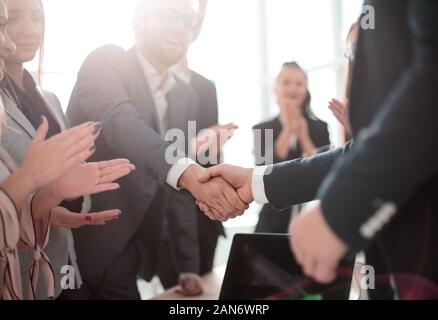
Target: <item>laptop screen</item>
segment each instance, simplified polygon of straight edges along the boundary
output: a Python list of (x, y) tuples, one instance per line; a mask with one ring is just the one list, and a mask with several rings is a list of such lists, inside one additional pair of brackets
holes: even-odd
[(342, 262), (339, 267), (337, 280), (328, 285), (319, 284), (304, 275), (300, 267), (296, 262), (290, 249), (288, 235), (257, 234), (249, 235), (235, 235), (219, 300), (348, 300), (349, 296), (354, 266), (354, 260)]

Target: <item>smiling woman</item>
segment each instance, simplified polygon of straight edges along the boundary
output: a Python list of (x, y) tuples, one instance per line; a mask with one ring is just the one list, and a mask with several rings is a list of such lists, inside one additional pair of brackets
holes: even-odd
[[(95, 164), (82, 163), (95, 152), (94, 141), (100, 133), (102, 125), (90, 123), (84, 125), (89, 134), (84, 141), (78, 139), (75, 148), (80, 148), (83, 154), (79, 163), (69, 158), (78, 156), (71, 152), (69, 144), (53, 149), (53, 141), (63, 140), (70, 132), (57, 97), (52, 93), (40, 88), (23, 65), (35, 58), (44, 41), (44, 31), (45, 23), (43, 6), (41, 0), (8, 0), (8, 10), (9, 20), (6, 29), (11, 41), (16, 44), (16, 51), (4, 53), (5, 69), (1, 95), (5, 104), (7, 126), (4, 127), (1, 149), (12, 159), (14, 164), (25, 166), (30, 162), (35, 168), (32, 179), (47, 181), (38, 186), (39, 191), (32, 200), (32, 216), (28, 215), (21, 217), (26, 220), (51, 222), (50, 242), (42, 238), (34, 239), (32, 231), (24, 241), (31, 248), (46, 248), (45, 253), (34, 255), (32, 250), (20, 251), (23, 279), (32, 290), (25, 297), (32, 299), (37, 298), (58, 297), (62, 290), (60, 279), (62, 267), (68, 263), (75, 265), (73, 242), (70, 227), (81, 227), (85, 225), (100, 224), (118, 217), (121, 211), (111, 210), (94, 215), (92, 221), (79, 212), (85, 212), (83, 196), (118, 189), (119, 185), (111, 182), (130, 173), (134, 167), (126, 160), (118, 160)], [(49, 279), (46, 285), (37, 285), (37, 278), (39, 274), (36, 269), (41, 260), (45, 280)], [(55, 170), (60, 166), (66, 166), (65, 170), (51, 180), (44, 176), (48, 171)], [(41, 150), (46, 157), (28, 160), (33, 149)], [(47, 255), (51, 261), (52, 279), (47, 278)], [(32, 271), (32, 277), (27, 276), (28, 270)], [(58, 205), (65, 210), (55, 210)], [(47, 137), (48, 145), (42, 143)], [(56, 162), (50, 161), (50, 157), (54, 158)], [(66, 143), (72, 142), (70, 137)], [(27, 181), (21, 178), (22, 183)]]
[[(9, 57), (10, 61), (17, 60), (24, 60), (28, 61), (33, 60), (38, 49), (42, 49), (44, 42), (44, 38), (45, 22), (43, 4), (41, 0), (36, 1), (28, 0), (17, 0), (13, 1), (8, 1), (8, 8), (9, 16), (7, 32), (14, 40), (18, 50), (15, 54)], [(19, 31), (24, 22), (26, 24), (31, 23), (33, 28), (32, 32), (23, 33)], [(42, 56), (40, 60), (42, 62)]]
[[(15, 46), (8, 35), (6, 31), (8, 20), (8, 14), (5, 1), (1, 0), (0, 3), (0, 82), (4, 76), (4, 65), (5, 65), (4, 61), (8, 55), (12, 54), (15, 50)], [(1, 109), (0, 113), (1, 117), (0, 122), (0, 127), (3, 119), (3, 105), (4, 104), (0, 103), (0, 109)]]

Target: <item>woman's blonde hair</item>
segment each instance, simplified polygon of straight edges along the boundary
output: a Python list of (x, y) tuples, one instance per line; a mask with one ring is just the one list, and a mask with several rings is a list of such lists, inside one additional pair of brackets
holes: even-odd
[(39, 3), (41, 7), (43, 22), (42, 39), (40, 44), (39, 53), (39, 61), (37, 73), (37, 79), (38, 85), (42, 85), (42, 78), (44, 69), (43, 66), (44, 59), (45, 43), (45, 30), (46, 24), (44, 7), (43, 2), (42, 0), (38, 0)]

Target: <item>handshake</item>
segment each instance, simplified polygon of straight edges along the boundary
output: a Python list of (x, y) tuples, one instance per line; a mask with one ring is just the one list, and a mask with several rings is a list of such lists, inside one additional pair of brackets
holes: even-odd
[(199, 165), (195, 164), (189, 167), (180, 178), (179, 183), (179, 187), (187, 190), (196, 198), (196, 203), (207, 216), (214, 220), (218, 220), (223, 222), (240, 216), (248, 209), (250, 203), (254, 201), (252, 190), (252, 181), (253, 169), (248, 169), (227, 165), (219, 165), (206, 170)]

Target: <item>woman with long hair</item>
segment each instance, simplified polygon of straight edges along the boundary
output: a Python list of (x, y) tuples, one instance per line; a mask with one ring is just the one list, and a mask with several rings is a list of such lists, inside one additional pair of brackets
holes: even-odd
[[(54, 95), (39, 89), (20, 61), (24, 62), (37, 51), (43, 39), (41, 14), (42, 8), (40, 1), (18, 1), (1, 2), (0, 20), (3, 24), (0, 46), (1, 58), (5, 62), (6, 72), (2, 74), (2, 90), (1, 95), (5, 110), (1, 122), (3, 129), (0, 153), (0, 176), (4, 193), (2, 199), (6, 202), (2, 208), (2, 237), (4, 241), (0, 241), (2, 256), (1, 262), (6, 261), (2, 270), (6, 275), (0, 297), (6, 299), (39, 299), (56, 298), (61, 293), (60, 276), (60, 267), (75, 264), (75, 259), (70, 227), (79, 227), (87, 225), (99, 225), (118, 218), (120, 211), (116, 209), (94, 214), (79, 214), (81, 208), (75, 213), (60, 205), (69, 203), (82, 196), (116, 189), (120, 186), (113, 182), (134, 170), (134, 166), (124, 159), (95, 163), (84, 163), (95, 151), (94, 142), (103, 128), (97, 123), (90, 123), (68, 130), (61, 110)], [(20, 248), (21, 278), (26, 286), (27, 292), (24, 296), (21, 291), (16, 245), (20, 237)], [(45, 282), (37, 280), (40, 276), (44, 278)], [(49, 228), (50, 225), (66, 227), (59, 227)]]
[[(258, 125), (254, 127), (255, 133), (261, 132), (261, 141), (256, 141), (255, 146), (261, 145), (261, 150), (255, 150), (256, 156), (272, 156), (273, 163), (277, 163), (294, 159), (311, 156), (319, 152), (319, 148), (330, 146), (329, 132), (328, 134), (327, 124), (317, 119), (314, 115), (311, 109), (311, 95), (308, 88), (308, 78), (306, 72), (295, 62), (288, 62), (283, 65), (279, 74), (276, 80), (275, 93), (280, 110), (279, 115), (272, 120)], [(274, 209), (269, 205), (265, 205), (262, 209), (257, 227), (255, 232), (282, 233), (287, 233), (289, 223), (293, 209), (289, 209), (279, 212)], [(265, 146), (265, 137), (267, 130), (272, 130), (274, 140), (271, 146), (268, 142)], [(257, 166), (266, 164), (257, 159)], [(256, 139), (260, 138), (256, 134)]]

